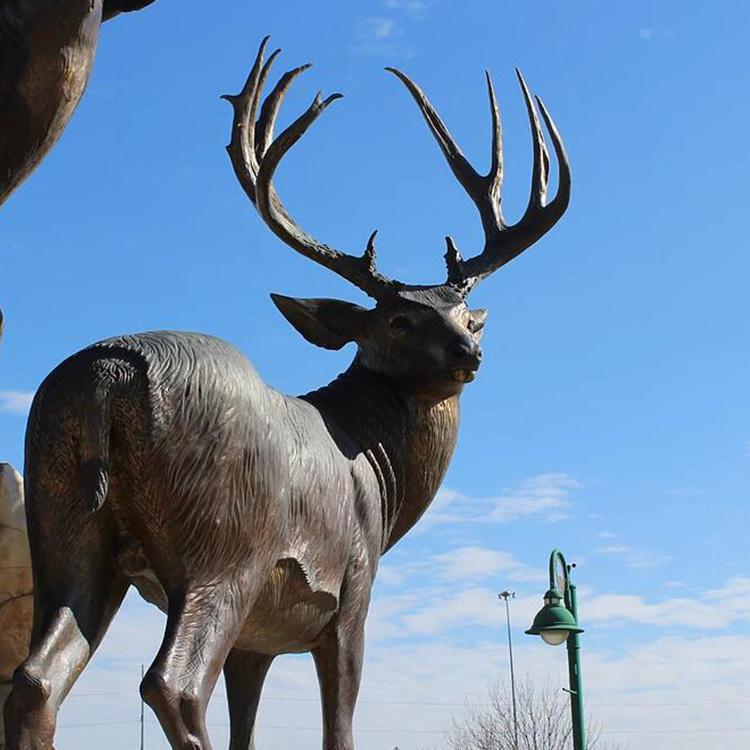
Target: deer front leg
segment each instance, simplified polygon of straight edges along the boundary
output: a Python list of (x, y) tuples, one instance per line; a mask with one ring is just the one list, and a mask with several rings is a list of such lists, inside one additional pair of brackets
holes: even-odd
[(321, 693), (323, 716), (323, 750), (353, 750), (353, 716), (360, 683), (364, 649), (364, 616), (362, 621), (343, 629), (338, 621), (333, 623), (328, 627), (320, 644), (313, 652)]
[(353, 716), (360, 683), (364, 651), (364, 628), (374, 573), (368, 560), (377, 559), (373, 550), (369, 551), (359, 538), (354, 546), (356, 551), (342, 586), (339, 611), (336, 616), (324, 629), (319, 643), (312, 651), (321, 691), (323, 715), (323, 750), (353, 750)]
[(254, 728), (263, 684), (274, 657), (252, 652), (232, 648), (224, 665), (224, 674), (230, 719), (230, 750), (254, 750)]

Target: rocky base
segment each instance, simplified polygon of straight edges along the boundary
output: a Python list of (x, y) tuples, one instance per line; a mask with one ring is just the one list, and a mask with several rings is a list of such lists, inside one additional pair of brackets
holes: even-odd
[(22, 477), (10, 464), (0, 462), (0, 750), (4, 747), (4, 732), (2, 708), (10, 691), (10, 682), (14, 669), (26, 658), (32, 622), (32, 578), (24, 509)]

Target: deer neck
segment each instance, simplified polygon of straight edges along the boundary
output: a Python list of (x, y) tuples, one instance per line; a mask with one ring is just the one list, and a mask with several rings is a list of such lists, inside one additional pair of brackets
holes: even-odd
[(419, 519), (432, 502), (446, 472), (456, 443), (459, 421), (459, 403), (457, 395), (437, 403), (427, 401), (403, 392), (388, 379), (364, 367), (355, 360), (351, 367), (329, 385), (301, 398), (315, 405), (326, 420), (341, 431), (368, 460), (377, 478), (380, 494), (384, 552), (396, 543)]

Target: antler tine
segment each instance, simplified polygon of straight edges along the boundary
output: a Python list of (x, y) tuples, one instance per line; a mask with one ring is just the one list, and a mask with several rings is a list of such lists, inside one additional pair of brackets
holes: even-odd
[(279, 51), (274, 52), (263, 65), (263, 58), (268, 36), (262, 42), (252, 70), (240, 94), (225, 97), (234, 107), (234, 117), (231, 140), (227, 148), (236, 176), (248, 196), (270, 229), (288, 245), (304, 256), (328, 268), (357, 286), (376, 300), (389, 290), (400, 288), (401, 284), (382, 275), (375, 268), (374, 234), (362, 256), (349, 255), (316, 240), (297, 225), (284, 208), (273, 186), (273, 176), (282, 158), (330, 104), (343, 95), (333, 94), (324, 99), (319, 92), (310, 107), (277, 137), (273, 139), (273, 129), (279, 109), (293, 80), (311, 66), (305, 65), (286, 72), (263, 103), (259, 118), (255, 121), (265, 81), (272, 63)]
[[(561, 217), (569, 204), (571, 181), (569, 161), (560, 135), (552, 119), (539, 98), (536, 98), (552, 140), (559, 166), (558, 190), (553, 200), (547, 204), (547, 193), (550, 165), (549, 155), (535, 105), (522, 74), (516, 70), (527, 108), (533, 143), (532, 181), (529, 202), (521, 219), (512, 226), (505, 225), (499, 212), (500, 222), (493, 234), (487, 234), (483, 252), (463, 262), (462, 266), (464, 287), (468, 290), (521, 253), (548, 232)], [(499, 193), (495, 200), (499, 203)]]
[(280, 134), (276, 138), (266, 150), (260, 163), (256, 183), (256, 207), (271, 229), (286, 242), (305, 254), (311, 249), (333, 258), (341, 256), (340, 252), (318, 242), (304, 232), (291, 220), (276, 194), (272, 184), (274, 174), (282, 158), (288, 151), (304, 134), (312, 124), (333, 101), (342, 97), (342, 94), (332, 94), (324, 101), (319, 91), (314, 100), (307, 110)]
[(264, 102), (261, 109), (261, 113), (256, 126), (256, 145), (259, 160), (263, 157), (272, 141), (275, 122), (283, 100), (294, 79), (313, 65), (308, 63), (287, 72), (282, 76)]
[(490, 172), (487, 176), (480, 175), (465, 157), (434, 108), (420, 87), (405, 74), (394, 68), (385, 68), (400, 79), (414, 99), (446, 159), (454, 175), (477, 207), (486, 236), (494, 235), (503, 224), (500, 208), (499, 191), (502, 178), (502, 137), (499, 114), (491, 83), (488, 79), (491, 109), (493, 114), (493, 161)]
[(281, 53), (281, 49), (276, 49), (269, 57), (263, 65), (255, 87), (250, 108), (248, 108), (248, 115), (246, 125), (246, 133), (254, 151), (257, 162), (259, 163), (263, 155), (262, 142), (259, 144), (258, 133), (258, 128), (255, 119), (260, 103), (261, 96), (272, 65), (277, 56)]
[(473, 197), (482, 179), (465, 157), (440, 117), (420, 87), (404, 73), (393, 67), (386, 67), (385, 70), (393, 74), (400, 79), (414, 99), (454, 174), (459, 182)]
[(261, 43), (252, 68), (240, 93), (236, 95), (225, 94), (221, 97), (232, 105), (234, 112), (234, 119), (231, 139), (227, 147), (237, 177), (251, 201), (255, 204), (255, 179), (258, 169), (258, 161), (255, 151), (255, 128), (254, 123), (260, 92), (271, 64), (280, 51), (276, 49), (264, 66), (263, 56), (270, 37), (266, 35)]
[(550, 217), (554, 217), (553, 224), (560, 218), (569, 205), (571, 192), (571, 172), (569, 158), (563, 142), (556, 125), (539, 96), (535, 97), (553, 144), (558, 164), (558, 189), (554, 199), (545, 207)]
[(503, 140), (502, 126), (499, 107), (497, 101), (491, 77), (489, 71), (485, 71), (492, 121), (493, 136), (492, 141), (492, 158), (490, 172), (488, 176), (489, 186), (493, 198), (497, 203), (498, 209), (497, 214), (502, 222), (502, 216), (500, 210), (500, 194), (504, 173)]
[(465, 157), (422, 90), (408, 76), (393, 68), (385, 68), (400, 79), (413, 97), (454, 174), (478, 209), (485, 234), (485, 246), (480, 254), (466, 260), (462, 259), (452, 239), (447, 237), (446, 261), (448, 268), (448, 284), (465, 296), (480, 281), (522, 252), (550, 229), (562, 215), (568, 205), (570, 193), (570, 168), (562, 141), (552, 119), (539, 101), (540, 110), (550, 133), (560, 167), (560, 175), (558, 191), (551, 204), (546, 204), (550, 161), (536, 107), (520, 71), (516, 71), (526, 104), (532, 133), (534, 158), (530, 199), (523, 217), (513, 226), (506, 225), (502, 215), (500, 194), (504, 175), (502, 129), (499, 107), (490, 75), (486, 73), (489, 101), (492, 118), (492, 156), (490, 170), (486, 176), (478, 174)]
[(535, 105), (525, 81), (520, 71), (516, 68), (516, 73), (521, 87), (527, 108), (532, 133), (533, 145), (532, 185), (528, 209), (535, 209), (545, 205), (549, 174), (549, 155), (544, 139)]

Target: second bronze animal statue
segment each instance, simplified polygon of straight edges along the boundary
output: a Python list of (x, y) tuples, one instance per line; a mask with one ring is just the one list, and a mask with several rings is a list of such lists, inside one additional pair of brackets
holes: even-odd
[(324, 750), (352, 750), (352, 720), (362, 669), (365, 621), (379, 558), (417, 522), (435, 496), (455, 448), (459, 419), (459, 395), (481, 364), (480, 336), (487, 312), (466, 307), (469, 290), (549, 231), (567, 209), (570, 191), (569, 163), (555, 125), (539, 102), (560, 166), (556, 198), (546, 203), (549, 161), (535, 104), (519, 74), (531, 124), (534, 158), (530, 203), (518, 224), (506, 226), (501, 215), (502, 149), (498, 106), (488, 77), (493, 127), (492, 170), (484, 177), (471, 167), (421, 90), (405, 74), (392, 70), (411, 92), (454, 173), (479, 210), (487, 241), (481, 252), (464, 261), (448, 237), (446, 283), (416, 287), (386, 278), (375, 267), (374, 234), (362, 256), (347, 254), (314, 240), (286, 213), (271, 182), (281, 158), (338, 95), (320, 98), (275, 139), (272, 127), (289, 84), (308, 66), (286, 72), (260, 106), (262, 89), (276, 52), (264, 63), (265, 39), (242, 93), (229, 98), (235, 115), (229, 152), (238, 179), (265, 222), (290, 247), (353, 283), (377, 302), (373, 310), (337, 300), (272, 297), (282, 313), (309, 342), (333, 350), (355, 341), (358, 351), (351, 366), (329, 385), (299, 398), (285, 396), (263, 383), (247, 359), (229, 344), (210, 336), (178, 332), (159, 332), (120, 337), (96, 344), (67, 359), (48, 376), (36, 395), (29, 420), (26, 449), (26, 500), (35, 585), (35, 621), (29, 658), (16, 671), (6, 713), (8, 750), (50, 750), (58, 708), (101, 640), (130, 584), (169, 615), (163, 643), (140, 688), (175, 750), (209, 750), (205, 707), (223, 668), (229, 702), (232, 750), (252, 748), (255, 718), (264, 679), (275, 655), (311, 651), (322, 691)]

